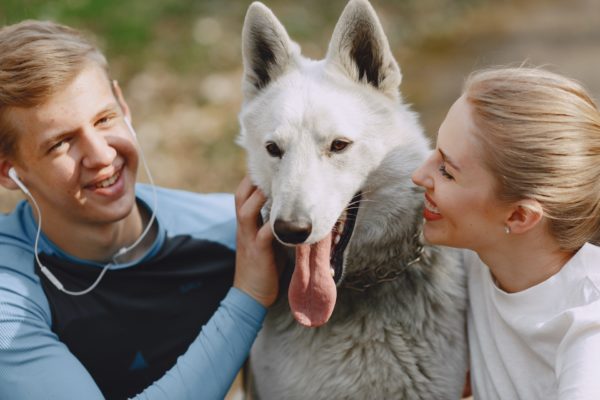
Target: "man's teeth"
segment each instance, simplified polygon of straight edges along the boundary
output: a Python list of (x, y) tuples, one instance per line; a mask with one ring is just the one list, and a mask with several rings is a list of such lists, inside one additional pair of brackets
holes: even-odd
[(96, 188), (105, 188), (112, 185), (116, 182), (120, 175), (120, 173), (116, 173), (111, 177), (100, 182), (95, 185)]
[(425, 199), (425, 206), (427, 210), (434, 213), (439, 214), (439, 209), (435, 206), (426, 198)]

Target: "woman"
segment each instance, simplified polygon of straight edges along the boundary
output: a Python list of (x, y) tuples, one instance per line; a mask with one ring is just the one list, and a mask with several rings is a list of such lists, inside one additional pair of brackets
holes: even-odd
[(413, 175), (414, 182), (425, 189), (424, 236), (430, 243), (470, 249), (465, 256), (469, 277), (469, 297), (468, 324), (471, 366), (471, 383), (475, 399), (600, 399), (600, 246), (600, 112), (590, 97), (579, 84), (562, 76), (539, 69), (511, 68), (477, 72), (467, 80), (463, 94), (452, 106), (439, 131), (436, 149), (429, 158)]

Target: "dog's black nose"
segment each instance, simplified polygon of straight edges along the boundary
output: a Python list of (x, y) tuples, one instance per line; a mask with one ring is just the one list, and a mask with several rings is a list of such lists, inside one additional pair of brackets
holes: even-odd
[(309, 236), (312, 230), (312, 225), (310, 222), (300, 221), (286, 221), (278, 218), (274, 223), (274, 231), (278, 238), (284, 243), (295, 244), (303, 243)]

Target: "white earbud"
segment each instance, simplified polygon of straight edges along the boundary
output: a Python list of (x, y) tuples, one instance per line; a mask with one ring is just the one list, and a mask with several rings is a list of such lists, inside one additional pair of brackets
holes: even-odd
[(23, 183), (18, 176), (14, 168), (12, 167), (11, 167), (8, 172), (9, 177), (14, 181), (17, 185), (25, 194), (30, 195), (30, 193), (26, 186)]

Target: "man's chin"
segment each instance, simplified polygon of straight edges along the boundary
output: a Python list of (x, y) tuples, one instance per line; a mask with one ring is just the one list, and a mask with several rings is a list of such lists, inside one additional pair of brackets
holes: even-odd
[(103, 202), (94, 204), (93, 200), (84, 205), (82, 212), (90, 222), (105, 223), (115, 223), (123, 221), (135, 215), (135, 213), (139, 212), (139, 207), (135, 199), (135, 194), (132, 190), (131, 193), (127, 193), (118, 199), (107, 204)]

